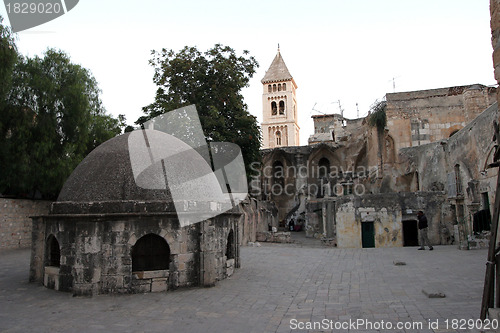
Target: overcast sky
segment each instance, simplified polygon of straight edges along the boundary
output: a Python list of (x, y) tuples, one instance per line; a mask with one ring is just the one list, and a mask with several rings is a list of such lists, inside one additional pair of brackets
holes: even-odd
[[(218, 43), (230, 46), (240, 53), (248, 49), (261, 66), (243, 93), (251, 113), (262, 119), (261, 80), (276, 54), (278, 42), (287, 66), (298, 86), (297, 95), (301, 144), (305, 144), (313, 131), (312, 114), (339, 112), (339, 100), (346, 117), (353, 118), (357, 116), (357, 102), (360, 116), (365, 116), (371, 104), (389, 92), (398, 91), (410, 91), (478, 83), (494, 86), (489, 8), (489, 0), (381, 0), (237, 1), (142, 0), (138, 1), (114, 0), (81, 0), (75, 8), (59, 18), (37, 27), (18, 33), (17, 45), (21, 53), (29, 56), (40, 55), (48, 48), (60, 49), (68, 53), (73, 61), (91, 70), (102, 90), (102, 100), (108, 112), (114, 115), (125, 114), (130, 125), (142, 114), (141, 108), (153, 101), (156, 88), (152, 81), (153, 68), (148, 65), (151, 50), (165, 48), (178, 50), (187, 45), (205, 50)], [(9, 24), (5, 7), (0, 5), (0, 15), (4, 17), (4, 24)]]

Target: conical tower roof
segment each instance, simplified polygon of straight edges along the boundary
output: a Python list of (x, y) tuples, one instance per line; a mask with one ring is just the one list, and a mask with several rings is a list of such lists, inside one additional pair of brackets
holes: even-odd
[(263, 83), (291, 80), (292, 76), (288, 70), (286, 65), (280, 53), (279, 48), (277, 54), (272, 63), (266, 73), (264, 77), (261, 81)]

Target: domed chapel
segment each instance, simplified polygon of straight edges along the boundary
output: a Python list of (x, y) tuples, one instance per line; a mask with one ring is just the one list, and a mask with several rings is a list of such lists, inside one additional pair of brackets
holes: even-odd
[(178, 221), (179, 207), (175, 206), (169, 189), (149, 189), (137, 186), (131, 164), (129, 138), (135, 131), (114, 138), (100, 145), (81, 162), (65, 183), (57, 201), (53, 203), (49, 215), (33, 217), (33, 228), (30, 281), (43, 283), (46, 287), (79, 295), (90, 295), (112, 293), (160, 292), (181, 287), (198, 286), (212, 286), (218, 281), (230, 276), (239, 263), (238, 221), (240, 213), (234, 208), (196, 223), (185, 226)]

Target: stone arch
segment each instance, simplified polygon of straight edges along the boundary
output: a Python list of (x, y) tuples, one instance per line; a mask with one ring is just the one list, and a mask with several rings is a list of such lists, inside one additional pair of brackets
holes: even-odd
[(319, 159), (318, 164), (318, 175), (320, 178), (325, 177), (329, 177), (330, 171), (330, 162), (328, 158), (324, 157), (323, 157)]
[(357, 154), (354, 164), (354, 172), (360, 176), (364, 177), (368, 177), (369, 175), (368, 165), (367, 152), (367, 147), (366, 142), (365, 142), (362, 147)]
[(58, 241), (56, 237), (52, 234), (50, 234), (47, 238), (46, 243), (45, 260), (46, 266), (49, 266), (60, 267), (60, 246)]
[[(313, 150), (308, 159), (308, 181), (310, 194), (314, 194), (317, 196), (321, 196), (321, 192), (326, 182), (330, 183), (330, 187), (334, 186), (337, 181), (342, 177), (343, 169), (341, 164), (334, 151), (330, 146), (324, 145), (319, 145), (319, 147)], [(322, 169), (320, 166), (320, 161), (324, 161), (321, 163), (324, 167), (326, 159), (329, 163), (329, 174), (326, 180), (321, 178), (320, 170)]]
[(271, 114), (273, 115), (277, 115), (277, 103), (274, 101), (272, 101), (271, 104)]
[(463, 178), (461, 168), (459, 163), (456, 163), (454, 166), (454, 174), (455, 178), (456, 194), (459, 195), (463, 195), (463, 182), (462, 184)]
[(280, 82), (278, 85), (278, 91), (281, 91), (282, 90), (282, 86)]
[(385, 163), (387, 163), (391, 164), (395, 162), (395, 145), (393, 137), (391, 135), (387, 135), (385, 138), (384, 153), (385, 157), (384, 159)]
[(273, 185), (278, 184), (282, 186), (284, 185), (285, 172), (285, 168), (283, 164), (280, 160), (278, 160), (273, 162), (272, 167), (272, 176), (273, 182), (272, 180)]
[(225, 254), (227, 259), (235, 259), (235, 244), (234, 233), (232, 229), (229, 232), (227, 237), (226, 250)]
[(483, 162), (480, 165), (483, 167), (479, 170), (483, 173), (486, 169), (487, 170), (489, 164), (493, 162), (495, 152), (497, 148), (496, 142), (492, 141), (491, 141), (488, 147), (486, 156)]
[(445, 135), (449, 138), (453, 136), (455, 134), (464, 127), (460, 125), (455, 125), (451, 127), (447, 130), (447, 135)]
[(277, 88), (276, 84), (273, 84), (273, 92), (276, 92)]
[(162, 237), (153, 233), (148, 233), (137, 240), (137, 241), (132, 248), (131, 254), (132, 260), (132, 271), (146, 271), (165, 270), (169, 269), (170, 263), (170, 248), (166, 240)]
[[(165, 229), (161, 229), (157, 234), (161, 237), (168, 243), (170, 248), (171, 254), (177, 254), (181, 251), (179, 251), (178, 243), (171, 233), (170, 233)], [(150, 231), (145, 231), (137, 235), (134, 233), (130, 236), (127, 243), (130, 249), (132, 247), (136, 244), (137, 240), (147, 234), (151, 233), (156, 234), (156, 232), (152, 230), (148, 230)]]
[[(270, 153), (263, 155), (262, 162), (263, 160), (262, 177), (262, 184), (264, 193), (277, 199), (278, 192), (277, 194), (278, 187), (282, 185), (286, 186), (295, 181), (295, 172), (294, 163), (291, 159), (289, 155), (279, 148), (275, 148)], [(275, 172), (277, 168), (273, 167), (278, 160), (283, 167), (283, 174), (284, 176), (282, 180), (284, 182), (280, 185), (276, 185), (274, 193), (272, 187), (275, 183)]]
[(284, 115), (285, 113), (285, 102), (282, 100), (280, 100), (279, 103), (279, 113), (280, 115)]
[(286, 83), (283, 83), (283, 91), (286, 91)]
[(272, 87), (269, 83), (268, 88), (268, 93), (271, 93), (272, 91)]
[(276, 146), (281, 146), (282, 144), (282, 136), (280, 131), (278, 129), (275, 133), (276, 141)]
[(336, 155), (334, 150), (330, 147), (326, 145), (319, 145), (319, 147), (313, 150), (309, 157), (308, 161), (309, 171), (309, 178), (317, 178), (319, 169), (318, 170), (319, 165), (319, 161), (323, 158), (327, 158), (330, 163), (330, 173), (337, 171), (341, 169), (341, 165), (339, 160)]

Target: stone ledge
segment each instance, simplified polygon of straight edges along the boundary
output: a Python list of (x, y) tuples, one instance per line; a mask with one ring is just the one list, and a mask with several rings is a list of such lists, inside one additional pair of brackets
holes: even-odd
[(169, 270), (157, 270), (155, 271), (140, 271), (132, 272), (134, 280), (135, 279), (140, 280), (147, 279), (164, 278), (168, 278), (169, 274)]
[(257, 232), (256, 235), (256, 240), (262, 242), (287, 243), (291, 243), (294, 241), (292, 241), (290, 232), (271, 232), (267, 231), (269, 232)]

